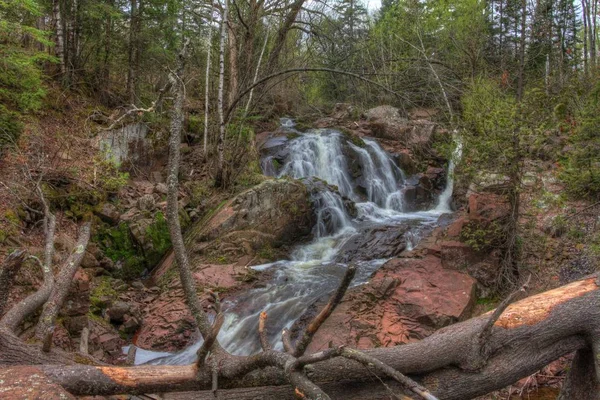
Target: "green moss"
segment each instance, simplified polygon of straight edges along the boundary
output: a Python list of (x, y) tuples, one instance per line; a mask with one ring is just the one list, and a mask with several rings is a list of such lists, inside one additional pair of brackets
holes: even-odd
[(105, 298), (113, 299), (117, 298), (118, 292), (114, 288), (113, 281), (110, 277), (106, 277), (102, 276), (98, 284), (90, 293), (90, 302), (91, 306), (88, 316), (96, 319), (100, 318), (103, 322), (105, 321), (98, 316), (102, 310), (105, 305)]
[(271, 261), (275, 260), (276, 255), (274, 250), (270, 244), (266, 243), (257, 253), (257, 254), (260, 258), (265, 259)]
[(160, 261), (163, 256), (171, 247), (171, 241), (167, 222), (162, 212), (157, 212), (154, 217), (154, 221), (146, 230), (146, 234), (152, 243), (152, 251), (147, 256), (147, 263), (151, 266), (153, 266)]
[(344, 134), (344, 135), (350, 142), (356, 146), (361, 148), (366, 146), (365, 142), (358, 136), (351, 131), (346, 128), (342, 127), (338, 127), (337, 129)]

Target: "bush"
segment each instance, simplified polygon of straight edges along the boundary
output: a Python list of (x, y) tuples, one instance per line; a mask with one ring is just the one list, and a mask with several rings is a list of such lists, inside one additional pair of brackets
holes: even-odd
[(598, 82), (593, 90), (583, 98), (582, 106), (575, 110), (573, 128), (569, 139), (570, 149), (562, 163), (563, 168), (560, 176), (565, 185), (567, 190), (572, 196), (580, 198), (597, 198), (600, 194), (600, 112), (600, 82)]
[(4, 149), (16, 143), (22, 131), (23, 127), (18, 114), (10, 111), (0, 103), (0, 156), (3, 150)]

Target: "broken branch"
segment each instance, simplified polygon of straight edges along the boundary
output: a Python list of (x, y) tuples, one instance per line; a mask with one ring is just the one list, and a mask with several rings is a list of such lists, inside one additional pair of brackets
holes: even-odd
[(353, 265), (349, 265), (339, 286), (327, 304), (315, 318), (308, 325), (301, 338), (297, 341), (294, 356), (298, 357), (304, 354), (314, 336), (320, 327), (336, 308), (341, 301), (353, 278), (356, 272), (356, 267)]

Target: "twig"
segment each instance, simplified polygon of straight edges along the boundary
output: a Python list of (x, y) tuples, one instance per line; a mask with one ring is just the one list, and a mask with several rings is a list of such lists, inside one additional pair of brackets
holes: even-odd
[(311, 364), (327, 360), (336, 357), (340, 356), (345, 347), (344, 345), (328, 349), (324, 351), (319, 352), (308, 355), (304, 355), (300, 357), (295, 360), (291, 367), (293, 369), (299, 370), (305, 366)]
[(435, 396), (430, 393), (427, 389), (398, 371), (379, 360), (357, 350), (344, 348), (341, 353), (343, 357), (357, 361), (368, 367), (380, 372), (392, 378), (409, 390), (418, 395), (425, 400), (439, 400)]
[(212, 362), (212, 391), (215, 398), (216, 399), (218, 399), (218, 365), (217, 361), (213, 359)]
[(345, 274), (338, 288), (327, 304), (315, 318), (308, 325), (302, 337), (297, 341), (294, 356), (297, 357), (303, 355), (312, 340), (312, 339), (320, 327), (331, 314), (341, 301), (356, 272), (356, 267), (353, 265), (349, 265)]
[(259, 337), (261, 346), (263, 350), (263, 351), (267, 351), (271, 349), (271, 347), (268, 340), (266, 326), (265, 328), (266, 322), (268, 317), (266, 312), (262, 311), (260, 315), (259, 320)]
[(197, 362), (198, 367), (203, 367), (207, 354), (211, 351), (220, 330), (223, 324), (224, 320), (223, 314), (219, 313), (215, 318), (215, 320), (211, 328), (209, 335), (206, 336), (202, 345), (198, 351), (197, 354), (198, 357)]

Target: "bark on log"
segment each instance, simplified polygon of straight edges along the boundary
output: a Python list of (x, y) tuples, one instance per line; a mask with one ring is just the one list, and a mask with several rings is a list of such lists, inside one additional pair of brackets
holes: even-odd
[[(591, 348), (593, 339), (600, 330), (600, 294), (596, 277), (591, 277), (520, 301), (510, 306), (496, 322), (489, 337), (490, 355), (488, 360), (473, 362), (480, 352), (475, 340), (490, 318), (491, 313), (444, 328), (422, 341), (390, 348), (373, 349), (365, 352), (404, 374), (411, 374), (440, 399), (468, 399), (502, 388), (537, 371), (552, 361), (571, 352)], [(154, 393), (169, 391), (210, 390), (212, 381), (210, 368), (198, 370), (195, 365), (177, 366), (101, 367), (81, 365), (68, 366), (42, 365), (37, 368), (52, 380), (74, 394)], [(281, 365), (283, 353), (263, 352), (256, 356), (225, 359), (220, 365), (219, 394), (225, 398), (243, 398), (239, 397), (227, 397), (227, 388), (251, 387), (286, 384), (285, 372), (279, 368), (264, 368), (270, 365)], [(351, 360), (336, 358), (306, 367), (304, 371), (309, 379), (326, 391), (337, 388), (333, 398), (344, 398), (350, 385), (344, 381), (363, 382), (360, 387), (368, 387), (374, 398), (385, 390), (379, 381), (374, 382), (363, 365)], [(582, 393), (578, 400), (597, 400), (596, 393)], [(265, 393), (264, 398), (270, 398), (268, 387), (260, 389)], [(473, 369), (473, 365), (484, 365), (478, 369)]]
[(4, 313), (5, 308), (9, 295), (11, 289), (14, 284), (14, 280), (22, 265), (25, 258), (25, 252), (22, 250), (15, 250), (4, 260), (0, 272), (0, 316)]

